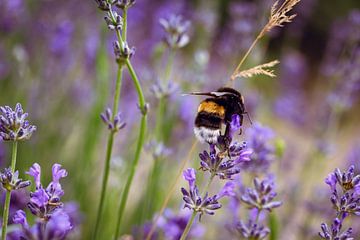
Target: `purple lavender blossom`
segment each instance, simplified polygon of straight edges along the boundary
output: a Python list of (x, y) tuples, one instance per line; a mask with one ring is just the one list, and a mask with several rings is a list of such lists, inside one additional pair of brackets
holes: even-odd
[(5, 141), (15, 141), (28, 140), (36, 129), (36, 127), (30, 124), (26, 118), (28, 117), (28, 113), (24, 113), (21, 104), (17, 103), (14, 110), (8, 106), (0, 107), (0, 137)]
[(160, 19), (159, 22), (166, 32), (166, 35), (164, 40), (167, 45), (171, 48), (181, 48), (185, 46), (189, 43), (189, 37), (187, 34), (188, 29), (190, 25), (190, 21), (184, 21), (182, 17), (180, 16), (172, 15), (167, 19)]
[(190, 168), (183, 172), (183, 176), (185, 180), (189, 182), (189, 191), (184, 188), (181, 188), (185, 205), (184, 207), (196, 212), (200, 213), (199, 218), (205, 213), (211, 215), (215, 215), (215, 210), (219, 209), (222, 205), (217, 201), (226, 196), (233, 196), (234, 185), (231, 183), (227, 183), (219, 193), (219, 194), (209, 197), (207, 191), (203, 197), (200, 196), (199, 191), (195, 183), (196, 181), (196, 173), (194, 169)]
[(255, 208), (259, 210), (260, 211), (264, 209), (270, 211), (275, 208), (279, 207), (283, 204), (282, 203), (281, 201), (273, 201), (273, 200), (277, 195), (277, 194), (274, 189), (274, 182), (272, 177), (267, 178), (261, 181), (257, 178), (254, 179), (254, 184), (255, 188), (254, 189), (250, 188), (247, 188), (246, 191), (242, 197), (241, 195), (241, 201), (245, 203), (250, 208)]
[(15, 170), (14, 174), (11, 170), (11, 168), (5, 168), (1, 174), (0, 175), (0, 182), (1, 182), (4, 189), (10, 192), (14, 190), (18, 190), (19, 189), (24, 188), (30, 185), (32, 183), (29, 181), (23, 181), (23, 180), (19, 178), (19, 172)]
[(262, 226), (256, 223), (255, 221), (250, 220), (246, 223), (242, 222), (244, 221), (239, 221), (236, 226), (236, 228), (238, 231), (242, 236), (243, 237), (247, 239), (254, 239), (259, 240), (263, 239), (270, 233), (270, 229), (264, 226)]
[(334, 170), (334, 172), (329, 174), (327, 178), (325, 179), (325, 183), (329, 185), (332, 193), (330, 199), (333, 206), (336, 211), (336, 217), (332, 222), (330, 229), (326, 223), (321, 223), (321, 232), (319, 232), (320, 237), (324, 239), (342, 239), (349, 240), (354, 239), (349, 235), (352, 233), (352, 229), (350, 228), (342, 233), (341, 232), (342, 225), (344, 220), (351, 214), (356, 216), (360, 216), (360, 175), (355, 175), (354, 171), (354, 167), (352, 164), (347, 171), (341, 172), (338, 168)]
[(322, 232), (319, 232), (319, 236), (323, 239), (330, 240), (334, 239), (343, 240), (354, 240), (354, 238), (350, 236), (352, 233), (352, 228), (349, 228), (345, 231), (341, 233), (342, 224), (340, 220), (337, 218), (335, 218), (329, 229), (329, 227), (326, 223), (322, 223), (321, 226), (321, 228)]
[(113, 4), (115, 4), (115, 6), (121, 9), (127, 9), (131, 7), (135, 4), (136, 0), (117, 0), (113, 1)]
[(247, 171), (257, 173), (266, 173), (268, 170), (273, 160), (274, 160), (275, 148), (271, 140), (273, 139), (274, 135), (273, 131), (269, 127), (265, 127), (258, 123), (254, 123), (253, 126), (246, 131), (246, 138), (249, 149), (250, 147), (253, 151), (253, 155), (252, 153), (250, 157), (251, 161), (246, 161), (241, 164), (241, 168)]
[[(332, 191), (332, 194), (330, 199), (334, 207), (339, 214), (345, 217), (348, 214), (354, 214), (360, 216), (360, 175), (354, 176), (354, 166), (350, 166), (346, 172), (342, 172), (337, 168), (334, 172), (329, 174), (327, 178), (325, 179), (325, 183), (329, 185)], [(340, 187), (342, 194), (338, 191), (337, 187)]]
[(35, 185), (36, 183), (36, 188), (35, 192), (31, 193), (30, 197), (30, 201), (28, 205), (29, 208), (32, 213), (33, 214), (42, 219), (49, 219), (54, 211), (59, 208), (62, 208), (63, 204), (60, 200), (64, 193), (59, 182), (60, 179), (67, 176), (67, 170), (61, 169), (61, 165), (55, 163), (52, 168), (53, 180), (45, 190), (40, 183), (40, 178), (41, 168), (36, 162), (30, 169), (27, 173), (28, 174), (34, 177)]
[(36, 190), (30, 194), (30, 201), (28, 204), (31, 213), (37, 217), (36, 223), (31, 227), (27, 222), (25, 212), (21, 210), (18, 210), (13, 217), (13, 223), (21, 225), (21, 230), (16, 231), (10, 235), (10, 239), (65, 239), (69, 232), (74, 228), (69, 215), (63, 207), (63, 204), (60, 200), (64, 193), (60, 184), (59, 180), (67, 176), (67, 171), (61, 168), (61, 164), (54, 164), (52, 168), (52, 181), (45, 190), (40, 182), (41, 168), (36, 162), (27, 173), (28, 174), (34, 177), (36, 188)]
[(116, 114), (113, 120), (112, 119), (112, 112), (110, 108), (107, 108), (105, 112), (100, 115), (103, 122), (107, 125), (109, 130), (115, 132), (119, 131), (119, 130), (124, 128), (126, 125), (126, 124), (123, 120), (121, 113)]
[[(226, 135), (218, 137), (218, 142), (216, 145), (212, 144), (209, 145), (209, 152), (205, 151), (199, 154), (200, 160), (200, 169), (204, 171), (208, 171), (212, 174), (219, 176), (220, 179), (232, 179), (232, 177), (240, 172), (240, 165), (245, 162), (250, 161), (250, 156), (253, 152), (252, 149), (247, 148), (246, 142), (240, 143), (232, 140), (236, 132), (237, 132), (241, 129), (240, 120), (240, 116), (233, 114), (231, 123), (229, 125), (229, 131), (227, 131)], [(218, 147), (221, 151), (219, 153), (217, 150)]]
[(241, 144), (236, 142), (229, 146), (229, 154), (230, 158), (224, 156), (220, 153), (218, 153), (213, 145), (210, 145), (210, 149), (209, 153), (205, 151), (199, 154), (201, 167), (199, 168), (204, 171), (208, 171), (216, 175), (221, 179), (232, 179), (232, 175), (233, 176), (239, 173), (241, 168), (240, 165), (245, 162), (250, 161), (250, 156), (253, 152), (251, 149), (247, 148), (247, 144), (244, 142)]
[(65, 239), (68, 234), (73, 228), (70, 222), (69, 217), (62, 209), (56, 209), (51, 216), (47, 221), (46, 224), (43, 221), (39, 220), (31, 227), (28, 223), (26, 219), (26, 215), (24, 211), (20, 210), (17, 211), (13, 218), (14, 224), (21, 224), (21, 230), (17, 230), (10, 234), (9, 239), (49, 239), (58, 240)]

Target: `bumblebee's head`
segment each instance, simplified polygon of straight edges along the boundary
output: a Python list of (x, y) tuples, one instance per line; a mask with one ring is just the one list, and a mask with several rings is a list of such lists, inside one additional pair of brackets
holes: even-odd
[(226, 87), (222, 87), (224, 88), (219, 88), (217, 91), (217, 93), (223, 93), (223, 95), (232, 100), (239, 101), (240, 104), (243, 105), (244, 105), (244, 99), (242, 95), (236, 90), (232, 88)]

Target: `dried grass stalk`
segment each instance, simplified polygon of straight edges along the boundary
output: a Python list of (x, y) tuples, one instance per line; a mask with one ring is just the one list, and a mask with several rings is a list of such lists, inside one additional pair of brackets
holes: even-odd
[(260, 74), (266, 75), (270, 77), (276, 77), (275, 73), (274, 75), (274, 70), (268, 68), (271, 68), (280, 63), (278, 60), (275, 60), (270, 62), (256, 66), (246, 70), (244, 70), (235, 75), (234, 78), (241, 77), (248, 78), (252, 77), (256, 75), (262, 75)]
[[(302, 0), (284, 0), (284, 1), (280, 7), (279, 6), (279, 1), (277, 1), (272, 5), (268, 22), (260, 32), (248, 50), (240, 61), (233, 74), (232, 75), (230, 80), (234, 80), (237, 77), (243, 72), (247, 71), (247, 70), (240, 72), (239, 71), (242, 65), (249, 54), (259, 40), (264, 36), (266, 32), (270, 31), (273, 28), (278, 26), (279, 27), (283, 27), (284, 23), (288, 23), (292, 21), (296, 16), (296, 14), (288, 15), (289, 12), (293, 9), (295, 5), (301, 1)], [(265, 72), (267, 73), (263, 72), (261, 73), (269, 76), (274, 74), (270, 71)], [(257, 67), (253, 67), (255, 68), (259, 67), (258, 65)]]
[(280, 1), (276, 1), (273, 5), (271, 9), (269, 20), (265, 27), (265, 30), (268, 31), (277, 26), (282, 28), (284, 23), (290, 23), (296, 16), (296, 14), (288, 15), (287, 15), (300, 0), (285, 0), (282, 5), (278, 8), (279, 2)]

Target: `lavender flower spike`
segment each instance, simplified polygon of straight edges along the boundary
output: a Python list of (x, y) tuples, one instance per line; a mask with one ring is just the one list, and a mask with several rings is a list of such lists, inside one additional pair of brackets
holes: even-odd
[(348, 168), (348, 171), (342, 172), (337, 168), (331, 173), (328, 176), (325, 180), (325, 183), (329, 185), (331, 189), (331, 195), (330, 200), (333, 206), (336, 211), (336, 217), (333, 221), (330, 228), (326, 223), (321, 223), (321, 232), (319, 232), (319, 236), (323, 239), (330, 240), (336, 239), (343, 240), (351, 240), (355, 239), (350, 236), (352, 232), (352, 228), (348, 229), (342, 233), (341, 232), (342, 224), (346, 217), (353, 214), (360, 217), (360, 196), (359, 192), (360, 184), (360, 175), (355, 176), (354, 169), (353, 165)]
[(354, 238), (350, 236), (352, 233), (352, 228), (347, 229), (347, 230), (342, 233), (340, 232), (341, 230), (342, 225), (341, 221), (337, 218), (336, 217), (331, 225), (331, 227), (330, 229), (326, 223), (322, 223), (321, 226), (321, 228), (322, 232), (319, 232), (319, 237), (320, 235), (321, 239), (331, 240), (335, 239), (342, 240), (354, 240)]
[(171, 48), (181, 48), (188, 44), (189, 42), (189, 37), (186, 33), (190, 25), (190, 21), (183, 21), (182, 17), (181, 16), (171, 15), (169, 19), (160, 19), (159, 22), (166, 32), (165, 41), (167, 45)]
[(32, 183), (29, 181), (23, 181), (23, 180), (18, 178), (19, 173), (16, 171), (13, 173), (10, 168), (5, 168), (3, 172), (0, 175), (0, 181), (2, 184), (3, 188), (10, 192), (13, 190), (17, 190), (28, 186)]
[(228, 157), (224, 157), (224, 155), (220, 153), (216, 153), (216, 149), (210, 144), (210, 152), (205, 151), (199, 154), (201, 167), (199, 168), (204, 171), (208, 171), (217, 175), (221, 179), (232, 179), (233, 176), (239, 173), (241, 168), (239, 165), (250, 160), (250, 156), (253, 151), (247, 147), (246, 143), (244, 142), (241, 144), (237, 142), (231, 144), (229, 148), (228, 155), (230, 156), (230, 160)]
[(121, 114), (121, 113), (116, 114), (114, 118), (114, 120), (112, 120), (112, 112), (110, 108), (107, 108), (104, 113), (100, 114), (101, 118), (105, 124), (107, 124), (109, 130), (115, 132), (116, 132), (125, 127), (126, 123), (124, 122), (123, 121)]
[(273, 201), (277, 194), (274, 190), (274, 184), (272, 179), (271, 178), (261, 181), (257, 178), (255, 178), (254, 181), (255, 189), (248, 188), (245, 193), (241, 198), (241, 202), (242, 201), (247, 204), (250, 208), (256, 208), (259, 210), (265, 209), (269, 211), (270, 211), (274, 208), (280, 207), (283, 203), (280, 201)]
[(21, 104), (17, 103), (14, 111), (8, 106), (0, 107), (0, 137), (5, 141), (15, 141), (28, 140), (36, 129), (35, 126), (29, 124), (28, 120), (26, 120), (28, 114), (23, 112)]
[(263, 239), (270, 233), (270, 229), (266, 227), (259, 225), (253, 221), (249, 219), (248, 223), (244, 223), (243, 221), (239, 221), (237, 225), (236, 224), (236, 228), (238, 231), (244, 238), (249, 239), (254, 239), (259, 240)]
[(61, 201), (61, 197), (63, 196), (64, 192), (59, 182), (60, 179), (67, 176), (67, 171), (61, 168), (61, 164), (54, 164), (52, 168), (53, 180), (48, 186), (45, 190), (42, 186), (40, 182), (40, 167), (36, 162), (30, 169), (27, 173), (28, 174), (34, 177), (37, 187), (35, 192), (31, 193), (30, 197), (30, 201), (28, 205), (31, 212), (35, 215), (43, 219), (49, 219), (52, 213), (63, 205)]

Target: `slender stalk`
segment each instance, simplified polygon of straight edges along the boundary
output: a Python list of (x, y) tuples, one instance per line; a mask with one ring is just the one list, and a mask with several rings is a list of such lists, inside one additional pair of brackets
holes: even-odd
[[(197, 214), (198, 213), (194, 211), (186, 226), (186, 227), (183, 232), (181, 237), (180, 240), (185, 240), (192, 226), (194, 219)], [(212, 173), (203, 191), (203, 195), (202, 193), (203, 198), (203, 200), (205, 196), (215, 176), (216, 175)]]
[(236, 77), (235, 77), (238, 72), (240, 69), (242, 65), (250, 53), (257, 43), (264, 35), (267, 28), (267, 25), (265, 25), (265, 26), (261, 31), (253, 42), (250, 47), (245, 54), (237, 66), (231, 77), (232, 82)]
[(118, 237), (120, 233), (120, 229), (122, 217), (123, 216), (129, 192), (132, 182), (133, 178), (135, 174), (142, 149), (145, 138), (146, 126), (146, 115), (143, 115), (141, 119), (140, 131), (139, 134), (137, 146), (134, 159), (131, 167), (129, 176), (128, 177), (125, 186), (121, 199), (118, 213), (118, 217), (116, 227), (114, 238), (114, 240), (118, 239)]
[[(11, 191), (6, 191), (6, 195), (5, 199), (3, 215), (2, 234), (2, 240), (6, 240), (7, 227), (8, 221), (10, 204), (11, 196)], [(16, 172), (15, 171), (16, 162), (17, 154), (17, 141), (14, 141), (13, 143), (12, 150), (11, 169), (12, 173)]]
[(143, 92), (139, 81), (135, 71), (129, 59), (126, 59), (125, 63), (126, 63), (128, 69), (131, 77), (135, 85), (136, 90), (139, 98), (139, 105), (142, 110), (144, 108), (146, 103), (145, 100)]
[(184, 228), (184, 232), (183, 232), (181, 237), (180, 240), (185, 240), (190, 230), (194, 220), (197, 214), (198, 213), (194, 211), (191, 216), (191, 217), (188, 222), (185, 229)]
[[(95, 228), (93, 236), (93, 239), (96, 239), (98, 232), (102, 214), (104, 206), (104, 201), (105, 199), (108, 180), (110, 169), (110, 164), (112, 152), (113, 144), (115, 133), (114, 131), (111, 131), (108, 137), (106, 154), (105, 161), (104, 171), (103, 175), (101, 192), (100, 196), (100, 200), (98, 208), (96, 221)], [(119, 64), (118, 67), (116, 82), (115, 92), (113, 102), (112, 121), (113, 121), (118, 111), (122, 81), (122, 72), (123, 65)]]
[(166, 196), (164, 201), (158, 214), (153, 222), (152, 226), (146, 238), (146, 240), (150, 240), (154, 232), (158, 221), (162, 215), (164, 211), (170, 200), (171, 196), (172, 196), (179, 181), (183, 171), (188, 161), (193, 154), (195, 150), (197, 141), (195, 141), (192, 145), (190, 150), (186, 158), (184, 158), (180, 167), (177, 175), (174, 182), (170, 188), (167, 195)]
[(129, 9), (125, 8), (123, 12), (123, 29), (122, 34), (121, 36), (123, 41), (126, 42), (127, 40), (127, 10)]
[[(131, 63), (129, 59), (125, 59), (125, 63), (135, 86), (138, 95), (139, 101), (139, 106), (143, 114), (141, 120), (140, 129), (137, 146), (133, 162), (131, 168), (122, 196), (120, 203), (118, 214), (118, 218), (115, 232), (114, 239), (117, 239), (120, 232), (120, 226), (129, 191), (132, 183), (133, 178), (135, 174), (140, 156), (144, 142), (145, 138), (146, 126), (146, 104), (143, 92), (138, 78), (134, 69), (133, 68)], [(126, 40), (127, 28), (127, 7), (123, 11), (123, 24), (122, 35), (119, 30), (116, 30), (116, 34), (121, 47), (122, 49)], [(109, 11), (111, 16), (113, 20), (115, 20), (114, 15), (111, 8)]]
[(17, 156), (17, 148), (18, 144), (17, 141), (14, 141), (12, 148), (12, 154), (11, 169), (14, 174), (15, 171)]
[(108, 137), (106, 154), (104, 172), (102, 182), (102, 186), (101, 191), (100, 200), (98, 208), (96, 221), (95, 228), (93, 236), (93, 239), (96, 239), (98, 234), (99, 226), (104, 206), (104, 202), (106, 193), (106, 189), (108, 180), (110, 165), (111, 156), (113, 144), (114, 134), (115, 133), (111, 131)]

